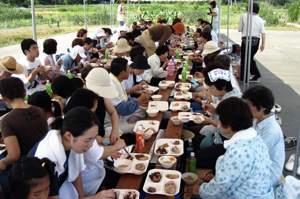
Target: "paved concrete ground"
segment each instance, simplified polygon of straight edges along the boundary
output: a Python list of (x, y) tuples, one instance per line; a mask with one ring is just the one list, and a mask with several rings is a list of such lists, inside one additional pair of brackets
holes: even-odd
[[(299, 118), (300, 102), (300, 87), (298, 81), (300, 74), (300, 67), (298, 67), (300, 60), (300, 42), (299, 31), (266, 31), (266, 44), (265, 51), (256, 53), (258, 54), (254, 57), (258, 60), (258, 66), (262, 76), (259, 83), (260, 84), (270, 88), (273, 92), (275, 96), (276, 102), (282, 106), (282, 112), (278, 114), (282, 119), (283, 124), (282, 127), (283, 131), (286, 136), (292, 136), (297, 137), (300, 123)], [(76, 32), (52, 37), (58, 41), (58, 53), (67, 53), (66, 49), (70, 46), (72, 41), (75, 38)], [(3, 58), (4, 56), (11, 55), (18, 59), (23, 56), (20, 45), (7, 46), (9, 47), (0, 48), (0, 57)], [(240, 44), (241, 34), (236, 30), (230, 30), (229, 37), (234, 42)], [(37, 41), (40, 48), (40, 53), (42, 53), (44, 38)], [(286, 152), (286, 161), (291, 154), (295, 153), (295, 149), (290, 151)], [(92, 36), (96, 28), (90, 28), (87, 36)], [(228, 30), (221, 30), (224, 41), (226, 41), (224, 34), (226, 34)], [(284, 175), (291, 173), (284, 171)], [(250, 84), (252, 86), (258, 84)]]

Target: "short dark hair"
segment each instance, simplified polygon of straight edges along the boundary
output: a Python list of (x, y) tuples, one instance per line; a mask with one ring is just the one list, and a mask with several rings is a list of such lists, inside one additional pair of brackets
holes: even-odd
[(236, 97), (230, 97), (220, 102), (217, 107), (215, 111), (218, 116), (222, 126), (225, 128), (231, 127), (232, 131), (237, 132), (243, 130), (245, 130), (253, 126), (253, 116), (247, 103), (243, 101), (243, 100)]
[(164, 54), (169, 51), (169, 50), (168, 46), (162, 45), (164, 46), (159, 46), (156, 50), (156, 54), (159, 56)]
[(54, 93), (64, 98), (66, 98), (70, 97), (77, 88), (76, 87), (72, 81), (72, 80), (68, 78), (69, 77), (62, 75), (58, 75), (53, 81), (51, 86), (52, 88), (53, 93)]
[(162, 19), (161, 22), (166, 24), (167, 22), (167, 20), (166, 19)]
[(0, 83), (0, 94), (5, 97), (11, 100), (15, 99), (16, 98), (24, 98), (23, 94), (24, 92), (24, 86), (23, 81), (18, 78), (14, 77), (10, 77), (8, 78), (4, 78)]
[(82, 28), (77, 31), (77, 35), (75, 36), (79, 37), (83, 37), (88, 31), (85, 29)]
[(216, 89), (220, 91), (224, 89), (225, 87), (225, 91), (229, 92), (233, 90), (233, 88), (231, 82), (232, 81), (228, 81), (221, 79), (219, 79), (214, 82), (211, 81), (208, 75), (209, 72), (215, 69), (224, 69), (225, 71), (225, 67), (219, 62), (215, 62), (217, 61), (211, 63), (201, 72), (203, 72), (205, 84), (207, 84), (209, 86), (213, 85), (217, 88)]
[(209, 3), (211, 4), (210, 5), (214, 6), (212, 7), (215, 8), (216, 7), (216, 3), (217, 2), (213, 1)]
[(225, 55), (219, 55), (215, 57), (215, 61), (219, 61), (225, 68), (225, 69), (229, 70), (230, 68), (231, 61), (229, 56), (224, 54)]
[(143, 22), (141, 21), (145, 22), (146, 21), (142, 18), (138, 20), (140, 21), (138, 22)]
[(29, 96), (28, 100), (28, 104), (30, 104), (41, 108), (45, 111), (43, 112), (52, 112), (52, 104), (54, 107), (54, 112), (53, 112), (55, 117), (61, 116), (61, 107), (59, 103), (55, 101), (52, 101), (50, 96), (49, 95), (46, 91), (38, 91)]
[(253, 3), (253, 12), (257, 14), (259, 14), (259, 9), (260, 9), (258, 4), (257, 3)]
[(131, 32), (134, 34), (134, 37), (139, 37), (137, 36), (141, 35), (141, 31), (136, 29)]
[(269, 88), (262, 86), (256, 86), (249, 89), (243, 94), (242, 98), (248, 100), (252, 103), (252, 105), (256, 107), (257, 111), (259, 111), (262, 109), (260, 108), (265, 108), (264, 113), (265, 115), (270, 114), (271, 110), (273, 107), (275, 103), (275, 101), (274, 96), (272, 92)]
[(124, 35), (130, 40), (133, 40), (134, 42), (135, 37), (133, 33), (132, 32), (128, 32)]
[(21, 43), (21, 48), (24, 55), (26, 55), (25, 50), (31, 51), (29, 50), (31, 46), (36, 44), (37, 46), (37, 42), (30, 38), (26, 39), (24, 39)]
[(79, 38), (75, 38), (72, 42), (72, 48), (77, 45), (81, 46), (81, 48), (84, 44), (83, 40)]
[(93, 68), (94, 67), (88, 66), (84, 67), (83, 68), (81, 71), (81, 77), (85, 82), (85, 79), (89, 73)]
[(112, 32), (110, 28), (101, 28), (105, 31), (103, 32), (110, 34), (108, 35), (112, 35)]
[(172, 26), (176, 24), (177, 23), (181, 23), (181, 20), (179, 18), (175, 18), (172, 23)]
[(215, 61), (216, 55), (212, 54), (209, 54), (204, 57), (204, 62), (206, 66)]
[(68, 131), (75, 137), (77, 137), (83, 135), (87, 130), (96, 125), (99, 127), (100, 125), (96, 115), (89, 109), (84, 107), (76, 107), (72, 109), (66, 114), (65, 114), (64, 118), (61, 117), (57, 117), (50, 127), (53, 129), (60, 130), (61, 135), (63, 135)]
[(201, 34), (202, 31), (199, 27), (198, 29), (197, 27), (196, 32)]
[(83, 88), (84, 84), (81, 78), (77, 77), (72, 77), (71, 80), (76, 87), (77, 88)]
[(144, 51), (145, 53), (145, 48), (141, 45), (135, 45), (137, 46), (133, 46), (130, 51), (130, 55), (132, 62), (136, 56), (139, 55), (143, 55)]
[(201, 18), (200, 17), (197, 21), (199, 22), (200, 20), (202, 24), (205, 20)]
[(204, 32), (204, 31), (199, 35), (205, 39), (207, 39), (207, 41), (211, 41), (212, 40), (212, 36), (210, 32)]
[(89, 44), (93, 43), (93, 40), (89, 37), (86, 37), (83, 41), (84, 45), (85, 44), (91, 45)]
[(49, 55), (51, 54), (55, 54), (57, 50), (57, 43), (55, 39), (49, 38), (51, 39), (46, 39), (43, 44), (43, 51), (44, 53)]
[(72, 109), (76, 107), (85, 107), (89, 109), (92, 109), (94, 106), (95, 101), (99, 99), (99, 97), (97, 94), (90, 90), (83, 88), (76, 90), (72, 95), (68, 103), (64, 108), (64, 114), (65, 114)]
[(44, 158), (40, 159), (36, 157), (30, 157), (24, 156), (16, 163), (15, 163), (9, 173), (8, 181), (11, 195), (15, 199), (23, 199), (28, 198), (31, 188), (35, 187), (41, 183), (44, 178), (48, 176), (50, 181), (50, 188), (52, 184), (54, 179), (54, 163), (49, 160), (48, 158)]
[(126, 59), (122, 58), (116, 58), (112, 61), (111, 66), (111, 73), (115, 76), (117, 77), (122, 71), (125, 71), (125, 73), (127, 69), (127, 65), (128, 61)]

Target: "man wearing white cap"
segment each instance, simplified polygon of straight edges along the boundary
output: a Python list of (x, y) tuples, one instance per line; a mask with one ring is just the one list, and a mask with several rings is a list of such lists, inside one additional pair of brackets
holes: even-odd
[(34, 92), (46, 90), (45, 86), (39, 83), (41, 82), (45, 82), (46, 78), (46, 73), (44, 69), (44, 67), (38, 57), (39, 57), (39, 50), (37, 44), (34, 40), (30, 39), (24, 39), (21, 43), (21, 47), (23, 52), (25, 56), (19, 60), (18, 61), (22, 66), (24, 70), (22, 74), (18, 75), (14, 74), (13, 76), (15, 76), (19, 78), (23, 81), (24, 85), (24, 87), (26, 90), (26, 94), (29, 95), (33, 94)]
[(120, 27), (119, 32), (116, 32), (112, 37), (111, 41), (115, 44), (116, 44), (120, 36), (125, 36), (126, 33), (129, 32), (129, 28), (127, 26), (123, 25), (124, 26)]
[[(11, 77), (12, 74), (22, 74), (24, 70), (22, 66), (16, 62), (15, 58), (14, 58), (10, 56), (7, 56), (2, 59), (0, 59), (0, 82), (5, 78)], [(4, 115), (5, 114), (11, 110), (11, 106), (10, 108), (2, 99), (2, 97), (1, 96), (0, 103), (0, 116)]]
[(71, 52), (66, 55), (65, 55), (62, 57), (63, 63), (62, 65), (65, 72), (70, 71), (71, 73), (75, 73), (75, 72), (80, 70), (82, 67), (81, 63), (81, 59), (85, 59), (86, 57), (86, 56), (82, 47), (78, 45), (71, 50)]

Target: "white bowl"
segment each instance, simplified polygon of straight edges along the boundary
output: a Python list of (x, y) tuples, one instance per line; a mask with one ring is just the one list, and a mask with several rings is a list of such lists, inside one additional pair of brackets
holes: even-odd
[(104, 60), (106, 59), (100, 61), (102, 62), (100, 63), (104, 63), (104, 64), (108, 62), (108, 60)]
[(163, 168), (167, 169), (172, 168), (175, 163), (176, 163), (177, 159), (175, 157), (171, 156), (161, 156), (158, 160), (160, 164), (161, 164)]
[(191, 88), (188, 87), (181, 87), (180, 90), (184, 92), (190, 91), (188, 90)]
[[(114, 162), (114, 166), (118, 171), (123, 172), (127, 171), (131, 168), (132, 164), (132, 161), (127, 159), (118, 159)], [(127, 165), (127, 167), (121, 168), (118, 166), (122, 166), (120, 165)]]
[(44, 69), (45, 72), (49, 71), (51, 68), (51, 66), (49, 65), (47, 66), (45, 66)]
[[(171, 121), (172, 121), (174, 125), (181, 125), (182, 122), (181, 121), (178, 117), (179, 116), (173, 116), (172, 118), (171, 116)], [(177, 119), (177, 120), (174, 119), (178, 118)]]
[(166, 90), (168, 87), (167, 83), (166, 85), (159, 85), (159, 88), (162, 90)]
[(95, 63), (90, 63), (90, 66), (93, 67), (99, 67), (99, 64)]
[(180, 118), (181, 122), (185, 123), (189, 122), (190, 118), (188, 117), (182, 117)]
[[(182, 178), (186, 185), (191, 185), (195, 183), (197, 181), (198, 177), (195, 173), (185, 172), (187, 173), (182, 174)], [(183, 178), (189, 177), (187, 176), (191, 176), (194, 180), (186, 180)]]
[(147, 113), (150, 117), (154, 117), (158, 114), (159, 110), (157, 109), (153, 109), (155, 108), (151, 109), (153, 108), (149, 109), (146, 111)]
[(145, 138), (144, 136), (145, 140), (146, 140), (150, 139), (152, 135), (154, 132), (153, 131), (149, 129), (146, 133), (145, 131)]
[(160, 101), (162, 97), (162, 95), (153, 95), (152, 98), (154, 101)]

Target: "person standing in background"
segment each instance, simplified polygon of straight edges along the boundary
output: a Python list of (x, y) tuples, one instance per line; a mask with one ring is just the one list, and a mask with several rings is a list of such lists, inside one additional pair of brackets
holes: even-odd
[[(250, 82), (259, 82), (259, 77), (260, 79), (261, 75), (257, 67), (254, 57), (258, 50), (260, 41), (260, 33), (261, 35), (262, 41), (260, 49), (261, 53), (264, 50), (265, 46), (265, 30), (264, 23), (262, 18), (258, 16), (259, 10), (259, 6), (257, 3), (253, 3), (252, 24), (252, 39), (251, 54), (249, 58), (251, 62), (250, 65), (250, 71), (251, 75), (254, 75)], [(247, 17), (247, 13), (243, 13), (241, 17), (239, 22), (238, 31), (243, 33), (242, 34), (241, 55), (241, 76), (240, 78), (243, 82), (244, 76), (245, 64), (245, 60), (246, 54), (245, 56), (246, 46), (246, 37)], [(248, 81), (247, 72), (246, 74), (246, 82)]]
[(120, 25), (121, 28), (124, 24), (124, 19), (126, 13), (128, 13), (123, 10), (124, 1), (122, 0), (120, 0), (119, 4), (120, 3), (120, 5), (118, 7), (117, 21), (119, 21)]
[(216, 2), (215, 1), (211, 1), (213, 2), (210, 2), (210, 5), (213, 10), (212, 13), (208, 14), (213, 17), (213, 32), (214, 30), (216, 34), (219, 27), (219, 21), (218, 16), (219, 10), (216, 6)]

